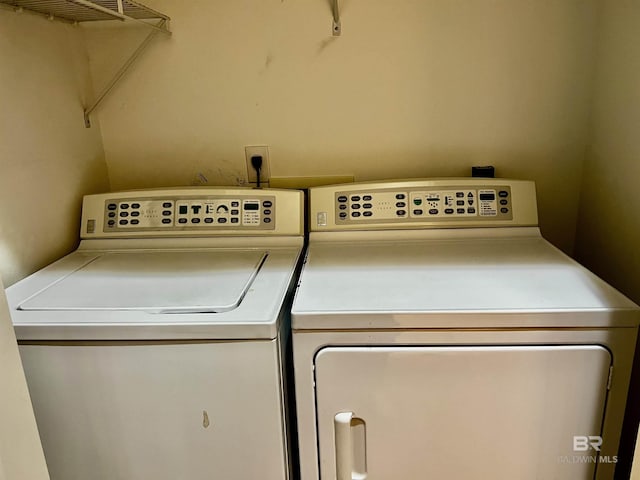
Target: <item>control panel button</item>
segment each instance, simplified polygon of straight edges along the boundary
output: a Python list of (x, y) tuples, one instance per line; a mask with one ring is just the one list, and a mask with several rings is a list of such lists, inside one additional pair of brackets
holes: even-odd
[(226, 223), (227, 221), (227, 219), (223, 217), (219, 218), (217, 220), (218, 223)]
[(342, 212), (339, 214), (340, 218), (345, 219), (347, 217), (347, 213), (346, 212)]
[(135, 225), (139, 224), (139, 220), (137, 219), (133, 219), (129, 222), (133, 225)]
[(363, 214), (364, 217), (370, 217), (374, 214), (370, 211), (364, 211)]
[(171, 208), (172, 204), (171, 202), (165, 202), (162, 204), (163, 208)]
[(456, 205), (460, 206), (464, 206), (465, 204), (464, 200), (457, 200), (456, 203)]
[(471, 214), (475, 214), (476, 212), (475, 208), (471, 207), (467, 209), (467, 213)]
[(108, 217), (111, 218), (115, 217), (116, 215), (116, 213), (112, 211), (108, 213)]
[[(163, 218), (162, 221), (163, 224), (168, 224), (172, 223), (171, 219), (167, 218)], [(138, 222), (138, 220), (133, 220), (130, 222), (135, 223), (133, 222)]]
[(138, 203), (132, 203), (131, 206), (132, 209), (138, 209), (140, 208), (140, 204)]
[(107, 208), (109, 209), (107, 210), (115, 210), (117, 209), (117, 205), (113, 203), (109, 203), (111, 204), (108, 204)]
[(463, 214), (465, 213), (465, 209), (463, 208), (457, 208), (456, 212), (459, 214)]
[(429, 212), (430, 215), (437, 215), (439, 213), (438, 209), (430, 209)]
[(464, 196), (464, 192), (456, 192), (456, 197), (459, 198), (463, 198)]
[(177, 221), (181, 224), (183, 224), (187, 223), (187, 219), (185, 218), (181, 218)]
[(364, 205), (363, 203), (363, 208), (367, 209), (371, 209), (372, 208), (372, 204), (370, 203), (365, 203)]
[(120, 209), (127, 209), (129, 208), (129, 204), (125, 203), (121, 203), (120, 205)]
[(469, 205), (473, 205), (474, 204), (474, 200), (473, 199), (469, 199), (468, 202)]
[(271, 215), (271, 213), (272, 213), (270, 209), (266, 209), (263, 211), (264, 215)]
[(238, 223), (239, 221), (239, 219), (237, 218), (231, 218), (231, 223)]
[(165, 216), (169, 216), (173, 213), (171, 211), (167, 210), (166, 210), (162, 212), (162, 215)]
[(237, 201), (232, 201), (231, 203), (231, 207), (239, 207), (239, 202)]
[(502, 190), (498, 192), (499, 197), (505, 198), (503, 197), (508, 197), (509, 194), (508, 191)]
[(406, 203), (404, 202), (397, 202), (396, 205), (397, 208), (404, 208), (406, 205)]
[(422, 205), (422, 199), (418, 198), (417, 198), (413, 200), (414, 205), (418, 206)]
[(423, 210), (421, 209), (414, 209), (413, 212), (414, 215), (421, 215), (423, 214)]
[(501, 213), (505, 214), (509, 212), (509, 209), (505, 207), (503, 207), (500, 209)]
[(508, 204), (508, 200), (503, 198), (504, 199), (500, 199), (500, 204), (502, 205), (506, 205)]
[(348, 208), (346, 204), (340, 204), (339, 207), (340, 210), (346, 210)]
[(129, 215), (129, 213), (127, 212), (120, 212), (119, 215), (121, 217), (128, 217)]
[(188, 206), (186, 205), (180, 205), (179, 208), (179, 214), (186, 215), (184, 214), (188, 214)]
[(115, 220), (109, 220), (108, 223), (109, 226), (114, 226), (115, 224)]
[(231, 210), (231, 215), (239, 215), (239, 210)]
[(262, 205), (264, 206), (262, 207), (268, 208), (272, 207), (273, 203), (272, 202), (267, 200), (268, 201), (263, 201)]
[(396, 194), (395, 198), (399, 200), (402, 200), (406, 198), (405, 195), (406, 194)]
[(344, 203), (342, 202), (347, 202), (347, 197), (343, 195), (344, 196), (339, 196), (338, 198), (338, 202)]
[(137, 217), (140, 216), (140, 212), (138, 211), (133, 211), (129, 214), (133, 217)]
[(361, 213), (357, 211), (355, 211), (351, 213), (351, 216), (355, 218), (362, 216), (361, 215)]
[(454, 209), (450, 208), (448, 208), (444, 210), (445, 214), (452, 214), (454, 213)]
[(128, 224), (128, 220), (125, 220), (123, 219), (119, 221), (119, 224), (122, 225), (126, 225)]
[(208, 217), (204, 219), (204, 222), (208, 224), (213, 223), (214, 219), (210, 217)]
[(397, 210), (396, 214), (399, 216), (403, 216), (406, 215), (406, 211), (404, 210)]
[(372, 196), (370, 195), (364, 195), (362, 198), (363, 201), (370, 201), (372, 200)]
[(263, 222), (269, 224), (267, 223), (271, 223), (272, 220), (270, 219), (272, 218), (266, 217), (263, 220)]
[(196, 224), (200, 223), (200, 218), (192, 218), (191, 221), (191, 223)]
[(361, 208), (361, 205), (359, 204), (352, 204), (351, 207), (352, 209), (356, 210)]
[(356, 195), (352, 196), (351, 197), (351, 201), (354, 202), (359, 202), (361, 199), (361, 197)]

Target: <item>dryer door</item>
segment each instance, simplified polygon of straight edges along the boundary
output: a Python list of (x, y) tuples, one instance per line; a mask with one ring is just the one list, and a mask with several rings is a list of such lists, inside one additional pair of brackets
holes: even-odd
[(601, 346), (527, 346), (397, 347), (331, 347), (321, 350), (316, 358), (316, 392), (321, 478), (381, 480), (431, 478), (513, 480), (549, 478), (571, 480), (592, 479), (595, 471), (611, 360), (610, 352)]

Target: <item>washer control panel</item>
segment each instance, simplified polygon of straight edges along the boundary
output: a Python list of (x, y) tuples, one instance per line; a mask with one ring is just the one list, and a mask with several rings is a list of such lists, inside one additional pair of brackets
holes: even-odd
[(221, 195), (219, 196), (183, 196), (173, 197), (169, 196), (153, 198), (145, 197), (119, 198), (107, 198), (104, 202), (104, 219), (103, 224), (104, 232), (151, 230), (193, 230), (210, 229), (271, 230), (275, 229), (276, 199), (274, 195), (237, 195), (233, 196)]
[(391, 188), (383, 189), (344, 190), (335, 193), (335, 218), (337, 224), (391, 222), (471, 220), (509, 220), (513, 219), (511, 195), (511, 187), (507, 185), (474, 185), (473, 189), (468, 186), (450, 187), (418, 187), (402, 189)]

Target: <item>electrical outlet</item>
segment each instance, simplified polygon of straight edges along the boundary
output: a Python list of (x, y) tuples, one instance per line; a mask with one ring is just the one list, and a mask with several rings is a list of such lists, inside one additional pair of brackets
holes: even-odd
[(257, 184), (257, 179), (256, 170), (252, 167), (251, 158), (257, 155), (262, 156), (263, 161), (262, 163), (260, 179), (262, 184), (268, 184), (270, 177), (270, 172), (269, 151), (268, 146), (264, 145), (265, 146), (245, 146), (245, 152), (247, 171), (247, 176), (249, 184)]

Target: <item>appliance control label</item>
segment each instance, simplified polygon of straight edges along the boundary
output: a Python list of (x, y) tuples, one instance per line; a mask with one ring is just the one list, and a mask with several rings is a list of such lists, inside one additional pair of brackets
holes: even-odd
[(267, 195), (256, 195), (243, 197), (218, 196), (198, 197), (173, 197), (106, 200), (104, 208), (104, 232), (152, 230), (195, 230), (212, 229), (271, 230), (275, 229), (276, 207), (275, 197)]
[(419, 187), (408, 190), (387, 189), (337, 192), (335, 196), (335, 216), (337, 224), (354, 223), (386, 223), (454, 221), (459, 220), (509, 220), (513, 218), (510, 186), (494, 186), (483, 188), (454, 187), (438, 187), (431, 188)]

